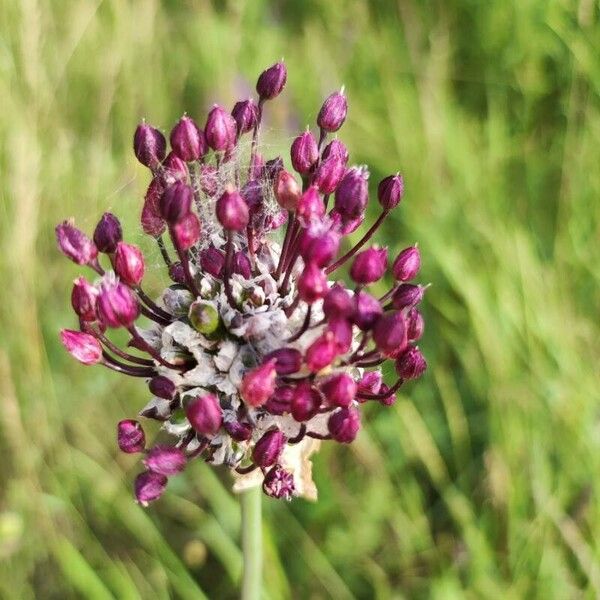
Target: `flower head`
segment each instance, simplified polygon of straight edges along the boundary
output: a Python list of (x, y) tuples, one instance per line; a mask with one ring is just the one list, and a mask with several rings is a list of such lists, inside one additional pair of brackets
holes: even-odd
[[(143, 454), (144, 471), (134, 479), (135, 498), (144, 506), (162, 496), (170, 480), (197, 457), (214, 465), (225, 465), (236, 473), (236, 488), (256, 484), (262, 476), (262, 489), (267, 496), (286, 499), (308, 493), (309, 469), (297, 458), (312, 453), (316, 438), (350, 444), (359, 435), (362, 404), (372, 401), (384, 406), (393, 404), (398, 387), (426, 371), (426, 359), (415, 344), (424, 334), (424, 319), (418, 308), (426, 288), (414, 282), (421, 264), (417, 246), (407, 247), (388, 268), (388, 252), (370, 238), (404, 196), (404, 183), (399, 173), (382, 179), (376, 192), (381, 214), (373, 226), (363, 226), (369, 199), (367, 167), (351, 165), (344, 142), (330, 137), (345, 123), (348, 105), (344, 92), (334, 92), (324, 101), (316, 121), (319, 139), (308, 129), (292, 139), (288, 167), (280, 156), (263, 158), (259, 137), (265, 107), (283, 91), (287, 78), (286, 66), (280, 61), (264, 71), (257, 80), (257, 97), (237, 101), (231, 113), (214, 104), (201, 130), (192, 116), (185, 115), (170, 129), (170, 150), (161, 131), (143, 122), (134, 133), (134, 153), (152, 174), (140, 214), (142, 230), (153, 239), (164, 262), (165, 290), (155, 299), (142, 289), (147, 263), (139, 247), (124, 241), (120, 221), (110, 213), (102, 215), (91, 240), (69, 220), (55, 228), (60, 250), (75, 263), (91, 267), (100, 278), (95, 283), (80, 276), (74, 283), (70, 300), (81, 330), (63, 329), (60, 340), (73, 357), (87, 366), (99, 363), (123, 375), (145, 379), (150, 399), (139, 415), (159, 422), (162, 429), (160, 443), (148, 446), (142, 422), (124, 418), (117, 426), (117, 444), (124, 453)], [(114, 328), (125, 328), (131, 337), (125, 348), (110, 340)], [(384, 383), (381, 366), (394, 360), (397, 381)], [(347, 236), (354, 232), (358, 241), (348, 248)], [(341, 274), (343, 266), (350, 268), (346, 282)], [(387, 284), (387, 293), (369, 286)]]

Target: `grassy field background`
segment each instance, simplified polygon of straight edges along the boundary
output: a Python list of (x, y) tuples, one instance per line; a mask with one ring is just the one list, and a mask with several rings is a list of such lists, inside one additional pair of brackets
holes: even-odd
[(422, 345), (431, 367), (420, 384), (408, 386), (393, 408), (369, 407), (361, 437), (350, 447), (326, 445), (315, 461), (319, 503), (265, 501), (265, 598), (554, 599), (600, 598), (600, 31), (598, 3), (591, 0), (424, 0), (235, 2), (128, 0), (0, 0), (0, 263), (2, 286), (0, 309), (0, 596), (9, 599), (235, 598), (240, 575), (239, 508), (226, 475), (198, 463), (173, 480), (165, 497), (144, 511), (130, 499), (137, 459), (119, 454), (114, 441), (115, 421), (135, 414), (146, 400), (145, 386), (98, 368), (83, 368), (70, 359), (59, 345), (57, 330), (75, 324), (69, 305), (70, 286), (79, 270), (55, 251), (54, 223), (70, 215), (89, 230), (104, 209), (118, 212), (131, 239), (147, 247), (156, 264), (147, 280), (155, 292), (162, 288), (156, 253), (141, 236), (137, 220), (147, 176), (131, 153), (131, 135), (142, 116), (165, 130), (185, 111), (203, 121), (208, 106), (247, 94), (261, 69), (285, 55), (290, 75), (286, 92), (271, 110), (267, 138), (287, 140), (314, 119), (324, 96), (345, 83), (351, 109), (341, 135), (356, 162), (372, 165), (372, 182), (399, 168), (406, 178), (406, 199), (380, 237), (394, 251), (418, 240), (424, 260), (423, 280), (433, 283), (424, 304), (427, 327)]

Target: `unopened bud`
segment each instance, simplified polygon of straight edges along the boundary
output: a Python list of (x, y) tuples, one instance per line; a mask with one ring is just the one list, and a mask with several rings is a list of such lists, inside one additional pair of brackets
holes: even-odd
[(321, 391), (329, 404), (341, 407), (348, 407), (354, 399), (357, 389), (356, 381), (347, 373), (339, 373), (327, 379), (320, 387)]
[(374, 246), (357, 254), (350, 269), (350, 275), (354, 282), (367, 285), (379, 280), (385, 273), (387, 266), (387, 248), (381, 248)]
[(141, 424), (135, 420), (123, 420), (118, 423), (117, 430), (117, 439), (120, 450), (125, 453), (136, 453), (143, 452), (145, 448), (145, 435)]
[(278, 375), (289, 375), (297, 372), (300, 370), (302, 362), (302, 355), (297, 349), (291, 348), (280, 348), (271, 352), (264, 357), (265, 361), (275, 360), (275, 368)]
[(100, 293), (97, 302), (97, 312), (99, 320), (107, 327), (114, 328), (124, 327), (127, 328), (131, 327), (139, 315), (139, 305), (131, 289), (124, 284), (118, 281), (111, 281), (105, 279), (101, 285)]
[(299, 296), (304, 301), (310, 304), (325, 296), (328, 290), (327, 279), (323, 270), (319, 268), (316, 264), (309, 262), (305, 267), (297, 282)]
[(185, 408), (186, 415), (190, 423), (194, 430), (203, 435), (212, 436), (218, 432), (223, 422), (223, 413), (218, 398), (213, 394), (206, 394), (197, 397), (190, 401)]
[(424, 286), (402, 283), (396, 290), (392, 296), (392, 303), (394, 307), (399, 310), (406, 308), (413, 307), (420, 303), (422, 299), (426, 288)]
[(196, 244), (200, 238), (201, 228), (200, 221), (196, 214), (190, 211), (190, 212), (177, 222), (171, 226), (171, 234), (175, 245), (182, 251), (187, 250)]
[(335, 194), (335, 208), (341, 216), (343, 221), (349, 221), (358, 218), (364, 213), (368, 200), (368, 172), (365, 168), (354, 167), (348, 170), (337, 187)]
[(146, 471), (138, 475), (135, 480), (134, 489), (136, 499), (142, 506), (146, 506), (151, 502), (157, 500), (162, 494), (166, 488), (168, 481), (167, 477), (161, 474), (150, 471)]
[(230, 231), (241, 231), (248, 225), (249, 219), (249, 213), (247, 205), (238, 191), (231, 189), (225, 191), (217, 201), (216, 206), (216, 214), (219, 221), (225, 230)]
[(291, 407), (291, 412), (292, 416), (296, 421), (301, 422), (307, 421), (314, 417), (318, 412), (321, 405), (322, 398), (319, 392), (307, 381), (303, 381), (297, 385), (292, 398)]
[(263, 468), (271, 466), (278, 461), (286, 442), (286, 437), (279, 429), (273, 429), (265, 433), (256, 443), (253, 449), (252, 456), (254, 461), (259, 467)]
[(117, 217), (110, 212), (106, 212), (102, 216), (95, 229), (93, 236), (93, 240), (99, 252), (108, 253), (113, 253), (116, 249), (117, 244), (122, 240), (122, 230), (121, 225)]
[(401, 379), (415, 379), (420, 377), (425, 371), (427, 367), (427, 363), (419, 348), (415, 346), (411, 346), (405, 351), (399, 355), (396, 361), (396, 371)]
[(287, 78), (287, 70), (283, 62), (278, 62), (262, 72), (257, 81), (256, 90), (259, 96), (263, 100), (269, 100), (274, 98), (280, 94), (286, 84)]
[(170, 224), (174, 224), (181, 220), (191, 212), (191, 208), (193, 197), (193, 191), (191, 187), (182, 182), (178, 181), (165, 189), (161, 196), (159, 205), (160, 207), (161, 215), (165, 221)]
[(331, 331), (327, 331), (316, 339), (308, 348), (305, 355), (305, 362), (308, 368), (313, 372), (317, 372), (331, 364), (338, 354), (337, 340)]
[(351, 443), (355, 439), (360, 427), (360, 414), (358, 410), (354, 408), (341, 408), (332, 414), (328, 421), (328, 429), (333, 439), (341, 443)]
[(139, 285), (143, 279), (145, 267), (144, 258), (142, 252), (137, 246), (119, 242), (116, 247), (114, 262), (115, 272), (123, 282), (130, 286), (135, 287)]
[(302, 175), (307, 175), (319, 158), (319, 154), (317, 142), (311, 132), (307, 131), (294, 139), (292, 143), (290, 152), (292, 164), (295, 170)]
[(170, 142), (174, 153), (183, 161), (188, 162), (199, 160), (207, 151), (207, 146), (204, 134), (195, 122), (189, 117), (184, 115), (175, 126), (171, 132), (170, 137)]
[(281, 169), (276, 176), (274, 186), (274, 192), (276, 200), (281, 207), (289, 211), (295, 211), (299, 199), (302, 193), (301, 188), (299, 184), (292, 174), (284, 169)]
[(249, 371), (243, 377), (240, 388), (240, 394), (243, 400), (252, 407), (256, 407), (264, 405), (275, 390), (275, 382), (277, 375), (275, 365), (277, 360), (271, 359)]
[(373, 329), (373, 339), (379, 351), (388, 356), (402, 351), (407, 346), (407, 336), (405, 320), (400, 312), (393, 312), (382, 316), (377, 321)]
[(347, 100), (342, 91), (340, 92), (335, 92), (328, 97), (323, 104), (318, 115), (317, 122), (320, 128), (328, 132), (334, 132), (340, 129), (346, 119), (347, 111)]
[(390, 210), (396, 207), (402, 199), (404, 191), (404, 183), (401, 175), (392, 175), (383, 179), (378, 186), (378, 199), (381, 206), (386, 210)]
[(149, 450), (143, 462), (147, 469), (152, 472), (167, 476), (172, 476), (184, 470), (187, 460), (185, 455), (180, 448), (158, 445)]
[(72, 220), (67, 220), (57, 226), (55, 230), (57, 240), (59, 248), (63, 254), (77, 264), (81, 265), (85, 265), (89, 264), (97, 258), (98, 251), (94, 243), (80, 230), (75, 227)]
[(409, 281), (417, 275), (419, 271), (421, 262), (419, 249), (415, 246), (411, 246), (401, 251), (400, 253), (393, 263), (392, 270), (393, 275), (396, 280), (404, 282)]
[(148, 386), (151, 393), (160, 398), (171, 400), (175, 395), (177, 389), (173, 381), (165, 376), (159, 375), (152, 378), (149, 382)]
[(71, 297), (71, 303), (74, 310), (81, 320), (87, 322), (92, 322), (96, 320), (96, 306), (97, 298), (99, 293), (97, 289), (92, 285), (83, 277), (78, 277), (74, 282)]
[(156, 169), (165, 157), (166, 149), (166, 140), (163, 134), (157, 129), (144, 122), (137, 126), (134, 136), (133, 145), (135, 155), (140, 162), (151, 169)]
[(206, 140), (211, 149), (218, 151), (224, 151), (230, 149), (235, 145), (236, 139), (237, 124), (233, 117), (226, 111), (218, 105), (214, 105), (208, 116), (204, 131)]
[(66, 349), (76, 360), (85, 365), (91, 365), (96, 364), (102, 360), (102, 349), (100, 344), (96, 338), (90, 334), (74, 330), (64, 329), (60, 331), (61, 342)]
[(258, 112), (258, 108), (252, 99), (247, 99), (249, 100), (240, 101), (235, 104), (231, 113), (236, 123), (237, 127), (238, 136), (251, 131), (255, 126), (257, 122), (259, 113)]

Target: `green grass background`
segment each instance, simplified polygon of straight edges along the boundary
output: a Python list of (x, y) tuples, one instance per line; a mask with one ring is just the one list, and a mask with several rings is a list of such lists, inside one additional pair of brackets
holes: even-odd
[(184, 110), (203, 121), (208, 106), (247, 94), (261, 69), (285, 55), (290, 75), (284, 96), (269, 109), (268, 138), (287, 140), (314, 119), (324, 96), (345, 83), (351, 109), (341, 134), (356, 162), (371, 165), (373, 182), (400, 169), (406, 178), (407, 197), (379, 237), (394, 252), (418, 240), (423, 256), (423, 280), (433, 283), (423, 306), (428, 327), (422, 344), (431, 367), (420, 383), (408, 385), (394, 407), (367, 406), (361, 435), (349, 448), (327, 444), (315, 461), (319, 503), (265, 501), (265, 598), (558, 599), (600, 597), (600, 290), (600, 32), (598, 3), (593, 0), (436, 0), (318, 1), (0, 0), (0, 402), (0, 596), (13, 599), (235, 598), (240, 576), (239, 509), (226, 475), (198, 463), (173, 480), (165, 497), (145, 511), (131, 501), (131, 482), (138, 468), (135, 457), (119, 455), (114, 442), (115, 421), (136, 414), (147, 396), (143, 383), (74, 363), (58, 344), (57, 330), (75, 324), (69, 305), (71, 281), (80, 271), (55, 251), (54, 223), (71, 215), (89, 231), (103, 210), (112, 209), (122, 218), (129, 238), (150, 251), (149, 287), (156, 293), (165, 281), (154, 248), (141, 237), (137, 220), (148, 175), (131, 154), (131, 135), (142, 116), (167, 131)]

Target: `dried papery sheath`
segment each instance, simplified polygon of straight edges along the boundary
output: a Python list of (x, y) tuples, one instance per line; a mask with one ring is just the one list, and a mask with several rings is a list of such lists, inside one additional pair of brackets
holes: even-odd
[[(292, 135), (287, 165), (280, 156), (268, 157), (260, 141), (261, 122), (270, 102), (282, 93), (288, 76), (282, 61), (265, 70), (256, 81), (257, 97), (239, 100), (230, 112), (215, 104), (204, 115), (184, 116), (170, 129), (170, 150), (162, 131), (143, 122), (135, 131), (133, 145), (136, 158), (149, 169), (150, 180), (141, 209), (141, 226), (163, 260), (165, 289), (156, 297), (145, 293), (148, 263), (112, 213), (104, 213), (90, 237), (66, 220), (55, 229), (59, 248), (72, 262), (91, 268), (93, 277), (75, 279), (70, 298), (80, 329), (63, 329), (60, 338), (67, 351), (83, 365), (100, 364), (123, 375), (146, 381), (149, 399), (136, 418), (125, 418), (117, 424), (117, 444), (122, 452), (138, 456), (143, 467), (134, 482), (135, 499), (144, 506), (162, 496), (170, 480), (197, 459), (232, 470), (236, 492), (257, 485), (271, 498), (316, 497), (309, 459), (324, 439), (348, 445), (360, 434), (362, 406), (366, 401), (389, 407), (403, 382), (421, 377), (427, 364), (417, 344), (425, 329), (420, 306), (426, 287), (414, 282), (422, 262), (416, 245), (399, 250), (378, 246), (375, 231), (404, 198), (404, 180), (396, 173), (379, 182), (373, 203), (379, 215), (372, 224), (365, 222), (369, 200), (369, 168), (351, 164), (344, 142), (330, 137), (343, 126), (348, 108), (344, 92), (334, 92), (325, 100), (311, 129)], [(144, 423), (149, 420), (162, 429), (158, 444), (147, 439)], [(120, 346), (112, 338), (114, 329), (121, 329), (127, 342)], [(382, 367), (395, 374), (395, 380), (383, 382)]]

